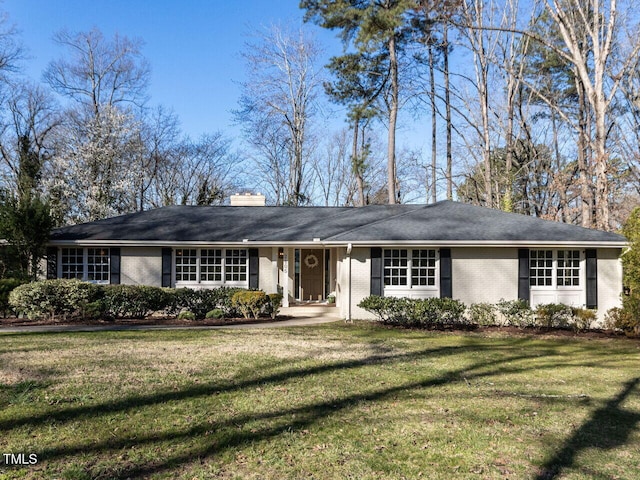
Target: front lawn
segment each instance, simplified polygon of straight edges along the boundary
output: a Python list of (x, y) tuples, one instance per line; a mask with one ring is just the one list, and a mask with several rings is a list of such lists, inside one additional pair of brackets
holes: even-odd
[(511, 337), (393, 330), (367, 323), (348, 325), (337, 323), (311, 328), (197, 331), (189, 330), (47, 334), (0, 334), (0, 463), (10, 454), (38, 457), (36, 465), (0, 466), (0, 478), (124, 479), (131, 478), (381, 479), (394, 478), (640, 479), (640, 342), (632, 340)]

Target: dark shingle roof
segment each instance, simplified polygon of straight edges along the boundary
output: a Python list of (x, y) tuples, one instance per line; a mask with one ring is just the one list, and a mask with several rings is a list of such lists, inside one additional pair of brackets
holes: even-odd
[(455, 242), (555, 242), (620, 243), (625, 241), (624, 237), (613, 233), (600, 231), (449, 201), (444, 201), (429, 205), (374, 205), (360, 208), (344, 207), (284, 207), (174, 206), (120, 216), (54, 230), (51, 241), (80, 241), (187, 242), (241, 242), (245, 239), (255, 242), (310, 242), (316, 238), (329, 242), (390, 242), (394, 241)]

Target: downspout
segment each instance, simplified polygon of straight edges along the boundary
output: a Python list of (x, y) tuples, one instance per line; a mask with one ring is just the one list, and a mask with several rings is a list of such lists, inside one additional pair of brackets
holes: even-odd
[(351, 307), (352, 299), (352, 265), (351, 261), (352, 259), (351, 255), (352, 249), (352, 244), (348, 243), (346, 251), (349, 259), (348, 278), (348, 311), (346, 321), (351, 323), (352, 319), (352, 305)]

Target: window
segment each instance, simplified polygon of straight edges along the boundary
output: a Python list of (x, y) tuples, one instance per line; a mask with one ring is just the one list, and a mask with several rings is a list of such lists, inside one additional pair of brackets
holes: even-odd
[(529, 263), (530, 267), (530, 286), (557, 287), (580, 287), (580, 267), (581, 255), (579, 250), (531, 250)]
[(552, 286), (553, 276), (553, 250), (530, 250), (530, 286)]
[(247, 279), (247, 251), (240, 249), (232, 249), (226, 250), (225, 265), (225, 282), (245, 282)]
[(410, 251), (403, 249), (385, 249), (383, 253), (384, 271), (384, 286), (398, 286), (411, 288), (428, 287), (437, 287), (436, 276), (437, 252), (433, 249), (415, 249)]
[(204, 283), (217, 284), (232, 283), (240, 284), (248, 282), (248, 254), (246, 249), (206, 249), (175, 249), (175, 283)]
[(407, 285), (408, 257), (408, 250), (401, 250), (395, 249), (393, 250), (384, 250), (384, 282), (385, 286), (395, 286), (399, 285), (403, 286)]
[(98, 283), (109, 283), (110, 277), (110, 250), (107, 248), (65, 248), (61, 248), (60, 265), (60, 277), (64, 279), (76, 279)]
[(200, 275), (200, 282), (222, 282), (222, 249), (203, 249), (201, 252)]
[(557, 253), (557, 286), (580, 286), (580, 250), (559, 250)]
[(176, 282), (197, 282), (197, 249), (176, 249), (176, 259), (175, 263), (176, 267)]
[(87, 281), (94, 282), (107, 283), (109, 280), (110, 267), (109, 260), (109, 250), (102, 248), (87, 248)]
[(412, 285), (417, 286), (435, 286), (436, 258), (436, 250), (412, 250)]
[(78, 279), (82, 280), (84, 276), (83, 270), (84, 258), (83, 248), (62, 248), (62, 273), (61, 278), (68, 279)]

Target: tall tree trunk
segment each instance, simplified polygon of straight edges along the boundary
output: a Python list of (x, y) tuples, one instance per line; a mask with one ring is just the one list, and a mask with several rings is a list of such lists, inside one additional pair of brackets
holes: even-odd
[(450, 94), (449, 56), (448, 31), (448, 26), (446, 22), (443, 25), (443, 66), (445, 98), (446, 132), (446, 193), (448, 201), (453, 199), (452, 150), (452, 120)]
[(435, 68), (434, 63), (433, 46), (432, 42), (429, 42), (428, 51), (429, 74), (430, 78), (430, 91), (431, 115), (431, 199), (432, 203), (436, 203), (437, 199), (436, 175), (437, 173), (437, 126), (436, 103), (435, 78), (434, 72)]
[(365, 206), (364, 185), (361, 169), (362, 165), (361, 164), (362, 159), (358, 151), (358, 139), (360, 120), (357, 116), (354, 120), (352, 152), (352, 170), (356, 180), (358, 195), (358, 200), (359, 206)]
[(391, 101), (389, 113), (388, 150), (388, 163), (387, 168), (388, 180), (388, 198), (389, 204), (393, 204), (397, 203), (396, 196), (396, 171), (395, 148), (396, 127), (399, 102), (398, 64), (394, 32), (391, 32), (388, 43), (390, 66), (391, 88)]
[(586, 97), (584, 87), (580, 79), (577, 76), (575, 80), (579, 99), (578, 102), (579, 106), (578, 151), (578, 166), (581, 202), (581, 225), (588, 228), (593, 226), (592, 213), (592, 208), (591, 181), (589, 173), (589, 147), (588, 114)]

